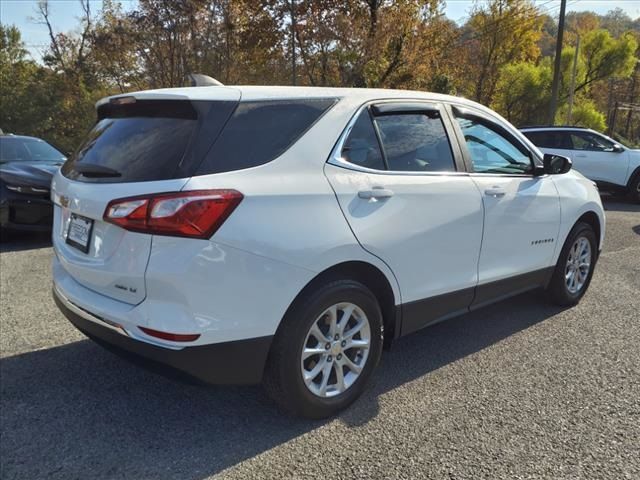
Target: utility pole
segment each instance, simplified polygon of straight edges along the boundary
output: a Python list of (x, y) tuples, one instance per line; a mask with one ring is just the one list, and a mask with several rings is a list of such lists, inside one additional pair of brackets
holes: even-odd
[[(638, 74), (640, 71), (637, 66), (633, 74), (629, 97), (629, 103), (633, 105), (635, 98), (636, 82)], [(633, 109), (629, 109), (627, 116), (625, 130), (625, 138), (629, 138), (630, 127)]]
[(549, 122), (552, 126), (555, 122), (555, 118), (558, 102), (561, 59), (565, 19), (566, 8), (567, 0), (561, 0), (560, 18), (559, 19), (554, 68), (554, 72), (552, 88), (552, 94), (550, 110), (550, 120)]
[(295, 32), (296, 30), (296, 17), (295, 6), (296, 8), (295, 0), (290, 0), (290, 4), (291, 10), (290, 12), (291, 16), (291, 46), (292, 68), (292, 84), (294, 87), (297, 83), (296, 64)]
[(608, 133), (611, 137), (615, 132), (615, 126), (617, 118), (617, 114), (619, 109), (619, 103), (620, 102), (616, 101), (614, 106), (614, 110), (613, 110), (611, 123), (609, 126), (609, 131)]
[(569, 93), (569, 99), (567, 119), (567, 124), (570, 125), (572, 124), (572, 112), (574, 100), (575, 88), (576, 77), (577, 71), (577, 66), (579, 55), (580, 41), (580, 37), (578, 33), (577, 38), (572, 72), (571, 83)]

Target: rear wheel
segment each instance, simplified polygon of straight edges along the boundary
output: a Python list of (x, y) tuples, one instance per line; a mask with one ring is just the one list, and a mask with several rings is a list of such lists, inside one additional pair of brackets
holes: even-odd
[(311, 292), (305, 293), (297, 300), (284, 319), (274, 340), (264, 377), (264, 386), (271, 397), (286, 411), (309, 418), (323, 418), (334, 414), (349, 405), (359, 397), (381, 356), (383, 339), (382, 314), (376, 298), (363, 284), (350, 280), (339, 280), (327, 284)]
[(629, 200), (633, 201), (640, 204), (640, 173), (637, 173), (632, 180), (629, 185), (627, 193)]
[(569, 306), (577, 304), (586, 291), (590, 283), (597, 258), (597, 243), (594, 230), (588, 223), (580, 222), (574, 226), (567, 239), (560, 254), (552, 279), (548, 287), (548, 292), (552, 301), (560, 306)]

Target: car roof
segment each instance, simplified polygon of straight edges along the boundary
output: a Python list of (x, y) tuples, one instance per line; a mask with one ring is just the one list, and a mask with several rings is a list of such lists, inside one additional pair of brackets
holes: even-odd
[(253, 101), (283, 99), (321, 98), (349, 98), (365, 102), (374, 100), (395, 99), (412, 99), (453, 102), (470, 105), (491, 112), (488, 108), (474, 102), (460, 97), (421, 91), (385, 89), (320, 87), (289, 86), (234, 86), (204, 86), (147, 90), (115, 95), (101, 99), (96, 104), (96, 108), (116, 98), (133, 96), (137, 99), (196, 100), (222, 101), (226, 100), (237, 101)]
[(521, 131), (573, 131), (575, 130), (580, 131), (584, 131), (595, 132), (594, 130), (586, 127), (576, 126), (525, 126), (520, 128)]

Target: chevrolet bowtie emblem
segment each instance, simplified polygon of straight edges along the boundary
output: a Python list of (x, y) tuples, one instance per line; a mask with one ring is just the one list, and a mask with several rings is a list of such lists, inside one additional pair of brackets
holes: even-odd
[(62, 195), (59, 197), (60, 203), (64, 208), (68, 207), (70, 202), (68, 197), (64, 195)]

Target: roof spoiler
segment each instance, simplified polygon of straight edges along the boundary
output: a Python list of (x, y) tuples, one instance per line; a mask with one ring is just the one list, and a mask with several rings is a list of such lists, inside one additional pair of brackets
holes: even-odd
[(223, 86), (223, 84), (217, 80), (209, 76), (202, 74), (198, 74), (192, 73), (187, 75), (187, 79), (188, 78), (192, 87), (211, 86)]

